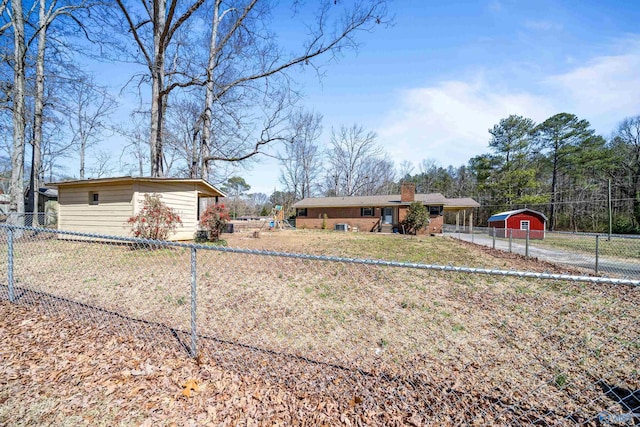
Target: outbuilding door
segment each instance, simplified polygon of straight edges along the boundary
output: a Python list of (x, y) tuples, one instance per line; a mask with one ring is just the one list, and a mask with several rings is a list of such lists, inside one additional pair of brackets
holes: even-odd
[(382, 220), (383, 224), (392, 224), (393, 222), (393, 208), (391, 207), (384, 207), (383, 210)]

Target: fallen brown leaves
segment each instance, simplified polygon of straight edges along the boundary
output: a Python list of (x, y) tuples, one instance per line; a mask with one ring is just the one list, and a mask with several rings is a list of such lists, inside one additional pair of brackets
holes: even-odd
[(198, 381), (193, 379), (190, 379), (182, 385), (183, 389), (182, 394), (186, 397), (190, 397), (192, 396), (192, 392), (196, 392), (200, 391), (199, 384), (198, 386)]
[[(201, 363), (189, 358), (174, 345), (165, 346), (131, 337), (112, 336), (107, 329), (88, 326), (82, 322), (44, 314), (32, 308), (0, 301), (0, 339), (3, 344), (0, 350), (0, 425), (135, 425), (146, 426), (169, 425), (295, 425), (360, 425), (369, 418), (369, 424), (399, 424), (404, 417), (401, 413), (365, 413), (361, 408), (364, 399), (357, 397), (323, 395), (321, 389), (314, 393), (302, 392), (295, 387), (234, 372), (209, 363)], [(390, 423), (382, 422), (380, 417), (389, 419)]]
[[(637, 292), (625, 288), (558, 282), (507, 280), (460, 275), (275, 259), (200, 253), (199, 330), (199, 358), (190, 360), (177, 338), (187, 343), (188, 302), (182, 301), (186, 253), (176, 250), (150, 254), (124, 252), (121, 247), (64, 246), (58, 241), (57, 251), (71, 255), (67, 264), (35, 268), (24, 257), (20, 281), (37, 289), (24, 293), (18, 306), (0, 301), (0, 425), (394, 425), (587, 424), (610, 403), (583, 373), (587, 372), (636, 390), (639, 378), (629, 373), (637, 360), (637, 330)], [(485, 251), (467, 247), (467, 257), (485, 257), (499, 267), (516, 268), (521, 262), (545, 272), (549, 266), (517, 258), (487, 257)], [(272, 250), (295, 247), (300, 237), (281, 233), (283, 248), (274, 236), (245, 241)], [(100, 250), (102, 274), (87, 277), (76, 261), (90, 258)], [(306, 242), (322, 254), (330, 246), (341, 248), (333, 234), (323, 247), (313, 234)], [(50, 247), (35, 244), (31, 254), (51, 254)], [(177, 265), (176, 270), (151, 268), (158, 265)]]
[[(508, 412), (497, 417), (488, 407), (500, 408), (501, 390), (482, 390), (470, 393), (467, 387), (477, 385), (435, 363), (434, 377), (396, 377), (390, 373), (378, 375), (344, 372), (340, 368), (292, 361), (290, 357), (271, 357), (270, 369), (280, 365), (277, 375), (251, 375), (235, 372), (211, 360), (198, 363), (170, 345), (164, 346), (138, 339), (111, 335), (108, 330), (89, 326), (81, 322), (43, 314), (31, 308), (2, 301), (0, 305), (0, 339), (3, 344), (0, 351), (0, 424), (31, 425), (238, 425), (454, 425), (480, 419), (507, 421), (512, 418)], [(361, 384), (352, 384), (359, 377)]]

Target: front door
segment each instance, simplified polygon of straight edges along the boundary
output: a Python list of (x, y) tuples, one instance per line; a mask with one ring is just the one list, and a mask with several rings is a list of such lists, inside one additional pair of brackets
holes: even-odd
[(384, 209), (383, 207), (383, 224), (392, 224), (393, 222), (393, 208), (389, 207), (385, 207)]

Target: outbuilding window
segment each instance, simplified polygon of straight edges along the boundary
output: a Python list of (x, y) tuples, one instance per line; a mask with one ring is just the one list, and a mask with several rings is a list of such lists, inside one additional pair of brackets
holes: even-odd
[(298, 208), (297, 211), (297, 216), (300, 217), (306, 217), (307, 215), (307, 208)]
[(361, 216), (365, 217), (366, 216), (374, 216), (374, 208), (372, 207), (362, 207), (361, 210)]
[(98, 205), (99, 203), (99, 193), (97, 192), (89, 192), (89, 196), (88, 201), (90, 205)]
[(521, 220), (520, 223), (520, 229), (523, 230), (529, 230), (530, 228), (530, 221), (528, 220)]

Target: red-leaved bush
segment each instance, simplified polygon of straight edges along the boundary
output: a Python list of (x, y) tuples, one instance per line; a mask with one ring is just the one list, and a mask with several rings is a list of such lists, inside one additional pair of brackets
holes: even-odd
[(207, 236), (210, 241), (218, 241), (223, 230), (230, 219), (229, 211), (226, 209), (224, 204), (217, 204), (213, 205), (210, 205), (203, 213), (200, 220), (200, 226), (207, 231)]
[(138, 214), (129, 218), (127, 222), (132, 225), (132, 232), (135, 237), (147, 239), (160, 240), (166, 240), (171, 233), (175, 232), (178, 225), (182, 226), (182, 222), (180, 216), (171, 208), (161, 201), (161, 195), (155, 193), (151, 194), (144, 194), (144, 198), (143, 205)]

